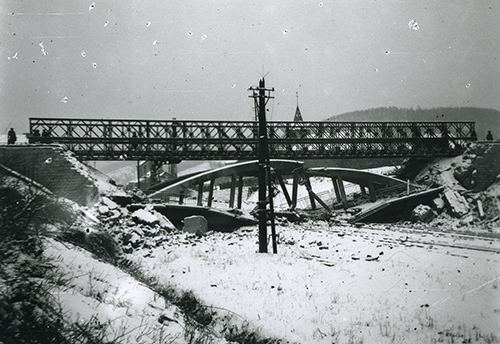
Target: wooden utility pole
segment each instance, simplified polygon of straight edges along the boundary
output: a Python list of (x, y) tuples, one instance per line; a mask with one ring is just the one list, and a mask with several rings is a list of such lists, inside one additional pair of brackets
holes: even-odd
[[(259, 82), (259, 86), (249, 88), (252, 93), (251, 97), (254, 99), (255, 108), (258, 120), (259, 164), (259, 169), (258, 173), (259, 185), (258, 217), (259, 221), (259, 253), (268, 253), (267, 242), (267, 220), (270, 219), (272, 228), (273, 252), (277, 254), (276, 238), (274, 224), (274, 211), (272, 205), (272, 193), (270, 179), (271, 176), (270, 167), (267, 128), (266, 113), (266, 105), (269, 99), (272, 99), (271, 92), (274, 92), (274, 88), (268, 89), (265, 88), (265, 81), (263, 77)], [(271, 205), (268, 215), (267, 206), (269, 202)]]

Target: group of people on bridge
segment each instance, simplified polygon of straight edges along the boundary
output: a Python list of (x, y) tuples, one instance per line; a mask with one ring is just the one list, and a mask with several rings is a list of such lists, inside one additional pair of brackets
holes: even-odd
[(33, 143), (50, 143), (51, 141), (50, 139), (51, 135), (49, 130), (47, 129), (43, 129), (41, 135), (39, 129), (34, 129), (31, 134), (32, 142)]
[[(34, 130), (33, 130), (30, 136), (31, 136), (31, 142), (34, 143), (50, 143), (51, 141), (50, 139), (51, 135), (49, 130), (45, 129), (44, 129), (40, 135), (40, 130), (36, 129)], [(7, 134), (7, 144), (10, 145), (14, 145), (17, 141), (17, 136), (15, 130), (11, 127)]]

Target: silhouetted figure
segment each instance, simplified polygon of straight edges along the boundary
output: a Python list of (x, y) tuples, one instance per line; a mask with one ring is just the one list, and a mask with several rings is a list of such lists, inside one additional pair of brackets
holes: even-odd
[(30, 140), (34, 143), (40, 143), (40, 133), (39, 129), (34, 129), (32, 133), (32, 140)]
[(488, 131), (486, 136), (486, 140), (491, 141), (493, 141), (493, 136), (491, 132), (492, 131)]
[(477, 134), (475, 130), (473, 130), (471, 134), (471, 137), (473, 141), (477, 141)]
[(138, 142), (137, 144), (138, 138), (136, 132), (133, 132), (131, 140), (132, 141), (131, 146), (131, 147), (133, 150), (137, 150), (138, 146)]
[(49, 130), (45, 129), (42, 130), (42, 136), (41, 134), (42, 139), (42, 143), (49, 143), (50, 139), (49, 141), (50, 134)]
[(7, 142), (10, 146), (10, 144), (15, 144), (15, 143), (17, 139), (16, 134), (13, 128), (11, 128), (8, 132), (8, 138)]

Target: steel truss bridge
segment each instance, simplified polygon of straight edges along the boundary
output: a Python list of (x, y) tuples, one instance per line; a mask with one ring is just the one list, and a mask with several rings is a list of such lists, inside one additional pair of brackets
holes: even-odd
[[(70, 150), (81, 160), (149, 160), (161, 162), (178, 162), (182, 160), (252, 160), (258, 158), (258, 123), (249, 121), (132, 120), (49, 118), (30, 118), (29, 143), (60, 143)], [(476, 139), (474, 122), (267, 122), (270, 159), (319, 159), (401, 157), (421, 157), (451, 156), (461, 154), (468, 144)]]

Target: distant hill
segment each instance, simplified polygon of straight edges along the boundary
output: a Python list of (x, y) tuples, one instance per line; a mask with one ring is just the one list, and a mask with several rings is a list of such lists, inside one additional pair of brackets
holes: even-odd
[(333, 116), (327, 119), (329, 121), (358, 121), (362, 122), (371, 121), (476, 121), (476, 131), (479, 140), (484, 140), (488, 129), (491, 130), (495, 139), (500, 138), (500, 111), (492, 109), (468, 107), (444, 107), (428, 109), (411, 109), (392, 107), (380, 107), (371, 109), (356, 111)]

